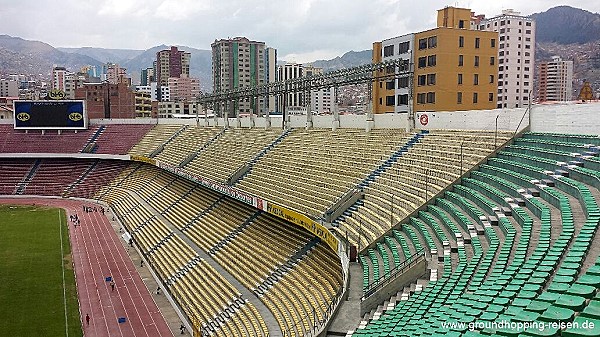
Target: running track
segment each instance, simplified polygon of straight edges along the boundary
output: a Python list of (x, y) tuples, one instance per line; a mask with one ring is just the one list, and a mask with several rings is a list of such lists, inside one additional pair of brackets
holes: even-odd
[[(74, 200), (34, 198), (28, 199), (18, 198), (10, 199), (1, 198), (0, 203), (7, 204), (30, 204), (45, 205), (66, 209), (69, 234), (72, 250), (83, 330), (86, 337), (143, 337), (174, 336), (123, 246), (122, 240), (114, 230), (106, 216), (99, 212), (84, 213), (82, 205), (97, 206), (92, 204)], [(82, 223), (76, 229), (68, 219), (70, 214), (77, 214)], [(114, 292), (105, 280), (106, 276), (112, 276), (116, 284)], [(88, 327), (84, 318), (87, 313), (91, 319)], [(118, 317), (126, 317), (126, 323), (118, 323)]]

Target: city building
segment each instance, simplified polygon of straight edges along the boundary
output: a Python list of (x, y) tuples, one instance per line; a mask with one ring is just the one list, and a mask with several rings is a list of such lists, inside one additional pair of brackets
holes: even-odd
[(147, 68), (141, 70), (140, 79), (140, 85), (142, 86), (146, 86), (151, 84), (149, 83), (155, 82), (154, 79), (154, 68)]
[(19, 84), (17, 81), (9, 80), (2, 79), (1, 81), (0, 79), (0, 97), (18, 97), (19, 95)]
[(75, 99), (81, 99), (85, 100), (89, 118), (91, 119), (102, 118), (136, 118), (136, 96), (127, 83), (123, 82), (116, 84), (105, 82), (101, 83), (84, 83), (83, 87), (75, 89)]
[[(390, 69), (390, 71), (398, 72), (399, 75), (397, 79), (385, 81), (376, 81), (373, 86), (373, 98), (377, 97), (373, 102), (373, 111), (380, 113), (409, 113), (409, 96), (412, 85), (412, 73), (395, 69)], [(375, 42), (373, 46), (373, 63), (396, 60), (403, 60), (406, 70), (413, 61), (412, 53), (414, 49), (414, 34), (407, 34), (401, 36), (388, 39), (379, 42)], [(388, 70), (377, 72), (376, 76), (383, 76)]]
[(150, 93), (139, 91), (135, 91), (135, 112), (136, 116), (141, 118), (146, 117), (152, 117), (152, 102)]
[(65, 95), (65, 99), (75, 99), (75, 89), (82, 87), (85, 82), (89, 80), (87, 73), (73, 73), (68, 71), (63, 67), (59, 67), (55, 66), (52, 71), (53, 75), (52, 76), (53, 80), (51, 89), (56, 90), (62, 91)]
[(197, 113), (197, 103), (187, 102), (158, 102), (158, 118), (195, 118)]
[(535, 64), (535, 41), (536, 23), (532, 18), (523, 16), (512, 9), (502, 10), (502, 14), (486, 20), (482, 15), (479, 24), (479, 30), (498, 32), (498, 81), (497, 108), (517, 108), (527, 106), (533, 97), (533, 92)]
[[(279, 81), (285, 81), (300, 78), (304, 76), (303, 68), (302, 64), (292, 63), (286, 63), (277, 67), (277, 74)], [(281, 100), (282, 107), (279, 108), (279, 111), (283, 111), (283, 105), (285, 105), (288, 109), (293, 110), (298, 110), (299, 107), (305, 107), (304, 96), (305, 92), (290, 92), (285, 95)]]
[(112, 63), (108, 63), (103, 65), (103, 69), (102, 80), (107, 81), (112, 84), (117, 84), (123, 82), (125, 82), (131, 85), (131, 79), (127, 78), (126, 69), (121, 67), (117, 64)]
[(573, 61), (566, 61), (555, 55), (551, 61), (541, 62), (539, 66), (539, 71), (538, 80), (539, 78), (538, 99), (539, 102), (552, 101), (571, 101), (573, 98)]
[(382, 76), (394, 73), (399, 74), (395, 80), (382, 80), (374, 82), (372, 106), (374, 113), (394, 113), (437, 111), (454, 111), (492, 109), (496, 107), (498, 64), (497, 66), (498, 43), (498, 32), (478, 31), (471, 9), (447, 7), (437, 12), (437, 27), (426, 31), (401, 36), (373, 43), (373, 62), (377, 63), (386, 60), (397, 59), (408, 60), (400, 65), (401, 69), (385, 69), (374, 76)]
[[(213, 90), (217, 92), (229, 90), (236, 88), (260, 85), (271, 79), (272, 69), (275, 65), (276, 59), (276, 52), (273, 50), (268, 50), (264, 42), (252, 41), (244, 37), (235, 37), (237, 38), (216, 40), (211, 44), (212, 58)], [(264, 114), (271, 100), (264, 97), (260, 97), (256, 100), (246, 100), (233, 102), (226, 106), (216, 107), (217, 114), (227, 109), (230, 116), (234, 116), (238, 112), (241, 114), (248, 114), (252, 113), (261, 116)]]
[[(270, 47), (266, 47), (264, 55), (265, 55), (265, 61), (264, 63), (266, 68), (265, 73), (265, 83), (270, 83), (278, 81), (277, 72), (277, 49)], [(265, 112), (276, 112), (277, 106), (278, 106), (279, 98), (277, 95), (269, 95), (265, 97), (264, 107), (263, 108)]]
[(54, 65), (52, 72), (52, 89), (64, 91), (66, 91), (66, 86), (67, 76), (69, 73), (66, 69), (65, 67), (55, 66)]
[(190, 65), (191, 53), (179, 50), (176, 46), (171, 46), (170, 49), (157, 52), (156, 57), (156, 61), (153, 72), (157, 83), (161, 86), (168, 86), (168, 78), (175, 77), (190, 76)]
[[(195, 101), (200, 93), (200, 83), (198, 78), (192, 78), (185, 76), (179, 77), (172, 77), (168, 78), (168, 86), (170, 93), (170, 100), (175, 101)], [(161, 87), (161, 91), (162, 89), (165, 87)]]
[(17, 97), (0, 97), (0, 119), (13, 119), (14, 112), (13, 109), (13, 102), (19, 98)]

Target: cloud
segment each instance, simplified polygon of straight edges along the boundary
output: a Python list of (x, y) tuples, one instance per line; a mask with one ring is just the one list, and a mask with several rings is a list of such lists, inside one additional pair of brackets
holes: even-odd
[(179, 21), (186, 20), (195, 16), (200, 12), (209, 10), (211, 7), (211, 0), (166, 0), (158, 5), (154, 13), (155, 18), (166, 19), (172, 21)]
[(98, 16), (113, 17), (136, 16), (143, 16), (148, 14), (147, 1), (139, 0), (105, 0), (100, 4), (98, 12)]

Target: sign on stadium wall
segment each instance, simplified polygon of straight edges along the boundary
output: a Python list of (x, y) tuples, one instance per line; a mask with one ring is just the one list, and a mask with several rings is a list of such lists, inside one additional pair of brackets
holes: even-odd
[(150, 163), (162, 169), (199, 184), (212, 190), (216, 191), (269, 213), (302, 227), (318, 237), (328, 245), (334, 252), (338, 253), (339, 242), (335, 236), (319, 223), (300, 213), (290, 210), (257, 197), (246, 193), (228, 185), (218, 183), (191, 173), (181, 168), (153, 159), (141, 156), (131, 156), (132, 160), (140, 161)]
[(304, 228), (321, 239), (321, 240), (325, 242), (337, 253), (339, 244), (337, 238), (327, 229), (319, 223), (300, 213), (287, 209), (283, 207), (263, 200), (263, 210), (267, 212)]

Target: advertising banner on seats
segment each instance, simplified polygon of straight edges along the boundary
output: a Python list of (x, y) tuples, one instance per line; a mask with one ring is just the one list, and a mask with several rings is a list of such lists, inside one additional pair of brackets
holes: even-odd
[(238, 200), (258, 208), (258, 202), (256, 197), (243, 192), (235, 188), (225, 184), (215, 182), (211, 180), (198, 176), (183, 169), (163, 162), (150, 159), (156, 163), (154, 164), (158, 167), (165, 170), (199, 184), (208, 188), (214, 190)]
[(130, 158), (133, 161), (135, 161), (147, 163), (152, 165), (156, 165), (156, 160), (144, 156), (136, 155), (131, 155)]
[(226, 195), (281, 218), (304, 228), (325, 242), (334, 252), (338, 253), (339, 242), (335, 236), (319, 223), (304, 215), (275, 204), (270, 203), (260, 198), (246, 193), (228, 185), (212, 181), (189, 172), (182, 168), (149, 158), (140, 156), (131, 156), (132, 160), (140, 159), (139, 161), (150, 163), (154, 162), (154, 165), (162, 169), (194, 182), (225, 195)]
[(262, 202), (264, 211), (279, 217), (302, 227), (318, 237), (323, 241), (327, 243), (334, 252), (338, 253), (338, 241), (336, 237), (323, 226), (317, 222), (302, 214), (268, 202), (263, 200)]

